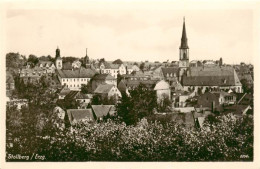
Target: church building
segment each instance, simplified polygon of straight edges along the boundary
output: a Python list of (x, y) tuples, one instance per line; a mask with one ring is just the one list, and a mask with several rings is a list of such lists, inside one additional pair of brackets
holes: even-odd
[(238, 93), (242, 93), (242, 85), (240, 82), (236, 72), (233, 68), (233, 67), (222, 66), (222, 64), (217, 66), (212, 67), (212, 66), (208, 67), (204, 66), (196, 67), (190, 67), (189, 62), (189, 50), (185, 24), (185, 19), (184, 17), (182, 35), (181, 40), (181, 44), (179, 48), (179, 80), (183, 86), (184, 90), (188, 91), (192, 89), (196, 91), (200, 88), (203, 93), (206, 89), (228, 90), (231, 89), (236, 92)]

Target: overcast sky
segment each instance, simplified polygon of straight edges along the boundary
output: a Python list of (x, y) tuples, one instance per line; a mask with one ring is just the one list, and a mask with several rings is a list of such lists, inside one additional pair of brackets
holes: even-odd
[(19, 7), (8, 9), (6, 15), (6, 48), (7, 52), (18, 52), (27, 56), (31, 54), (38, 56), (48, 55), (55, 56), (55, 50), (58, 45), (62, 56), (68, 56), (83, 57), (86, 53), (86, 48), (88, 48), (88, 54), (92, 59), (103, 58), (107, 60), (114, 60), (118, 58), (124, 61), (155, 61), (178, 60), (183, 21), (184, 15), (186, 19), (186, 29), (190, 51), (190, 60), (217, 60), (222, 56), (224, 63), (239, 63), (241, 62), (252, 63), (253, 53), (253, 11), (245, 9), (188, 9), (176, 8), (175, 4), (169, 3), (162, 5), (157, 2), (151, 5), (150, 3), (134, 4), (126, 3), (105, 5), (101, 3), (88, 3), (80, 4), (80, 9), (57, 8), (59, 4), (53, 4), (56, 8), (30, 9)]

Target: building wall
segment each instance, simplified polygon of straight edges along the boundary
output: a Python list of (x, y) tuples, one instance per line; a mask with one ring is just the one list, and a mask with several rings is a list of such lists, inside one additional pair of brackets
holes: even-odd
[(121, 93), (117, 87), (115, 86), (113, 87), (112, 87), (108, 94), (108, 97), (113, 97), (114, 96), (118, 99), (120, 97), (122, 97)]
[(81, 85), (83, 84), (87, 85), (90, 81), (90, 78), (58, 78), (61, 80), (61, 84), (62, 86), (65, 85), (71, 90), (74, 90), (79, 91), (81, 89)]
[(158, 103), (160, 101), (166, 97), (169, 97), (167, 98), (171, 99), (171, 93), (170, 89), (166, 89), (168, 90), (156, 90), (157, 98)]
[(216, 86), (183, 86), (185, 92), (186, 91), (190, 91), (187, 89), (192, 88), (194, 87), (196, 92), (198, 91), (198, 88), (202, 88), (202, 93), (205, 93), (206, 88), (217, 88), (225, 90), (228, 89), (236, 89), (234, 90), (238, 93), (243, 93), (242, 86), (220, 86), (222, 87)]

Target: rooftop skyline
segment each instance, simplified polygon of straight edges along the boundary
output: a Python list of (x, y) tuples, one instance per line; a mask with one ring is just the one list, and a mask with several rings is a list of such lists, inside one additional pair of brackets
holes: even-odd
[(84, 57), (88, 47), (88, 56), (92, 59), (104, 58), (110, 60), (120, 59), (126, 61), (166, 61), (179, 60), (179, 48), (181, 44), (181, 40), (183, 21), (185, 15), (186, 32), (190, 51), (190, 60), (218, 60), (221, 56), (224, 63), (230, 64), (243, 62), (248, 63), (253, 63), (253, 11), (244, 9), (219, 9), (209, 10), (205, 9), (201, 10), (195, 9), (191, 10), (183, 8), (177, 9), (173, 3), (166, 4), (157, 2), (157, 4), (144, 3), (110, 3), (106, 9), (102, 3), (88, 2), (82, 4), (82, 8), (76, 9), (59, 8), (58, 5), (53, 3), (54, 9), (48, 9), (44, 8), (36, 9), (28, 9), (18, 5), (14, 8), (7, 9), (6, 20), (6, 52), (18, 52), (27, 56), (33, 54), (39, 57), (50, 55), (54, 57), (57, 46), (59, 46), (62, 56)]

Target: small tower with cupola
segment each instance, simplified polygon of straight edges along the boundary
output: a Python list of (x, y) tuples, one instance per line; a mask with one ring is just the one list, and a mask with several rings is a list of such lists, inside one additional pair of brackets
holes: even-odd
[(60, 56), (60, 51), (59, 47), (57, 47), (56, 52), (55, 60), (55, 64), (56, 68), (60, 70), (61, 68), (62, 70), (62, 58)]

